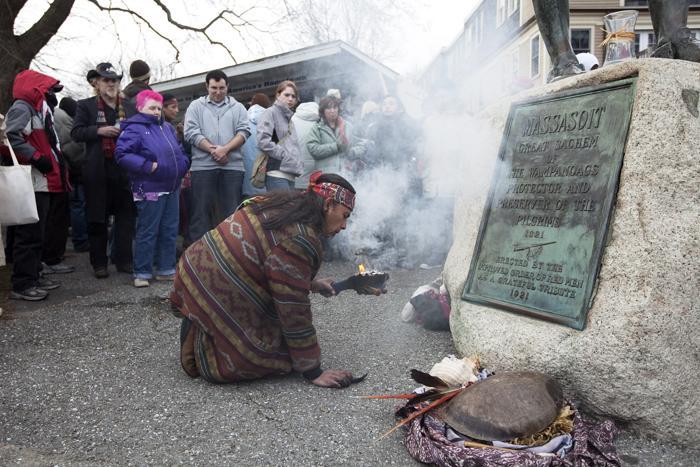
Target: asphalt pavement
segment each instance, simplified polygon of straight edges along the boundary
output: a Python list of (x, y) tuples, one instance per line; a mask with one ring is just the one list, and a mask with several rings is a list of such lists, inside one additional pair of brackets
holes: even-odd
[[(350, 290), (328, 299), (314, 294), (312, 304), (325, 367), (347, 369), (358, 375), (368, 373), (366, 381), (345, 389), (317, 388), (296, 375), (231, 385), (215, 385), (186, 376), (179, 366), (179, 320), (171, 313), (167, 297), (170, 283), (156, 283), (147, 288), (134, 289), (130, 276), (110, 269), (111, 277), (101, 280), (93, 279), (86, 254), (74, 254), (66, 260), (78, 269), (72, 274), (52, 276), (63, 283), (45, 302), (7, 302), (0, 323), (0, 465), (354, 465), (418, 465), (404, 449), (402, 429), (379, 441), (379, 436), (393, 426), (395, 401), (361, 399), (356, 396), (405, 392), (416, 387), (408, 375), (411, 368), (425, 370), (454, 351), (449, 332), (433, 332), (400, 321), (399, 313), (413, 291), (437, 277), (439, 270), (392, 270), (388, 293), (380, 297), (359, 296)], [(699, 452), (679, 449), (623, 434), (617, 445), (626, 465), (696, 466)], [(355, 265), (348, 262), (324, 263), (320, 277), (345, 277), (355, 272)]]

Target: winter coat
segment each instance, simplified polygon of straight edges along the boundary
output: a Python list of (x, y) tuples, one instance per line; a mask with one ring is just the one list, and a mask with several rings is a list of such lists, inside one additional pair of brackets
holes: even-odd
[(344, 168), (344, 160), (349, 148), (349, 144), (351, 137), (350, 124), (345, 123), (345, 133), (348, 144), (344, 145), (340, 137), (339, 125), (334, 129), (327, 125), (324, 120), (320, 120), (312, 129), (306, 139), (306, 146), (309, 152), (316, 162), (315, 169), (330, 173), (340, 173)]
[(278, 170), (297, 177), (303, 173), (303, 164), (300, 147), (297, 135), (292, 123), (291, 133), (287, 136), (289, 125), (293, 112), (283, 103), (277, 101), (261, 115), (257, 128), (258, 148), (269, 156), (267, 171)]
[[(53, 114), (45, 100), (45, 94), (60, 82), (56, 79), (32, 70), (26, 70), (19, 73), (14, 80), (13, 89), (14, 102), (6, 115), (6, 135), (20, 163), (29, 164), (30, 160), (43, 155), (51, 161), (52, 170), (44, 175), (33, 166), (31, 172), (35, 192), (65, 192), (70, 190), (68, 167), (61, 150), (55, 128), (47, 127), (47, 121), (53, 122)], [(56, 152), (51, 145), (51, 137), (56, 143)]]
[(300, 144), (300, 148), (302, 156), (303, 166), (304, 166), (302, 175), (295, 180), (295, 187), (301, 189), (307, 188), (310, 174), (314, 171), (315, 159), (309, 153), (305, 143), (306, 138), (313, 127), (319, 119), (319, 105), (315, 102), (307, 102), (299, 105), (296, 110), (291, 120), (294, 126)]
[[(132, 192), (136, 194), (173, 192), (177, 189), (189, 166), (189, 161), (177, 140), (176, 132), (173, 126), (166, 122), (161, 123), (160, 119), (156, 116), (138, 113), (122, 123), (122, 131), (117, 141), (115, 156), (117, 163), (127, 171), (132, 182)], [(158, 163), (156, 170), (152, 173), (152, 168), (154, 162)]]
[(262, 106), (255, 104), (248, 109), (248, 117), (251, 135), (241, 148), (245, 170), (245, 174), (242, 189), (243, 196), (253, 196), (267, 192), (265, 188), (256, 188), (252, 186), (250, 179), (254, 163), (257, 156), (260, 152), (258, 148), (256, 130), (258, 121), (260, 117), (265, 110)]
[(85, 152), (85, 147), (84, 143), (80, 143), (73, 141), (70, 134), (73, 126), (73, 118), (62, 109), (57, 107), (54, 114), (55, 122), (55, 127), (61, 146), (61, 150), (69, 166), (71, 175), (71, 180), (81, 183), (81, 176), (86, 157)]
[[(130, 182), (125, 170), (119, 167), (114, 159), (106, 158), (102, 148), (102, 139), (97, 133), (98, 128), (97, 119), (98, 114), (97, 105), (97, 96), (78, 101), (71, 137), (77, 142), (84, 142), (86, 146), (86, 161), (83, 170), (83, 183), (85, 187), (85, 191), (88, 222), (93, 223), (104, 223), (107, 215), (107, 179), (111, 181), (122, 189), (130, 191)], [(112, 126), (116, 123), (118, 115), (117, 110), (105, 104), (104, 110), (106, 125)]]
[(186, 111), (184, 129), (185, 140), (192, 145), (192, 171), (220, 169), (244, 171), (243, 157), (240, 148), (228, 153), (228, 163), (224, 165), (218, 164), (209, 153), (200, 149), (198, 144), (205, 139), (214, 145), (222, 146), (228, 143), (237, 135), (241, 135), (247, 140), (251, 134), (246, 110), (244, 106), (230, 96), (226, 97), (223, 103), (218, 105), (211, 101), (207, 95), (191, 102)]

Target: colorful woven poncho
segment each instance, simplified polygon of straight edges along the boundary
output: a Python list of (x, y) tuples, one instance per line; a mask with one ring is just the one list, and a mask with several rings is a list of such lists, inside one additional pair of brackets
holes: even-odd
[(171, 302), (184, 316), (181, 337), (181, 360), (184, 370), (192, 377), (201, 376), (209, 381), (220, 383), (260, 378), (267, 375), (309, 371), (320, 367), (320, 350), (312, 320), (309, 297), (311, 282), (320, 267), (321, 247), (318, 233), (311, 227), (296, 223), (274, 230), (265, 230), (260, 223), (267, 217), (267, 210), (256, 215), (249, 204), (240, 209), (188, 248), (179, 261)]

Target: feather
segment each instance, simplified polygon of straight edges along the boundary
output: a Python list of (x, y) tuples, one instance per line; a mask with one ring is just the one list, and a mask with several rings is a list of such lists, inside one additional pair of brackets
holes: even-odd
[(446, 394), (454, 392), (460, 392), (463, 388), (459, 387), (455, 388), (440, 390), (434, 390), (426, 391), (425, 393), (416, 395), (412, 398), (407, 401), (407, 405), (416, 405), (420, 403), (434, 400)]
[(414, 393), (409, 393), (407, 394), (384, 395), (378, 395), (358, 396), (354, 396), (358, 398), (369, 399), (410, 399), (416, 396)]
[(461, 391), (461, 388), (456, 390), (451, 391), (444, 395), (439, 399), (435, 401), (423, 408), (417, 411), (401, 421), (391, 429), (382, 435), (379, 439), (383, 439), (396, 430), (400, 427), (408, 423), (419, 416), (440, 405), (454, 397)]
[(442, 379), (416, 369), (411, 369), (411, 378), (420, 384), (431, 387), (436, 388), (446, 388), (449, 386)]

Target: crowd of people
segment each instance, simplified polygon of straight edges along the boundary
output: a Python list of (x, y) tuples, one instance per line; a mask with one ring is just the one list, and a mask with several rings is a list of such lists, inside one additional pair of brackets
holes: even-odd
[[(205, 76), (206, 95), (192, 101), (181, 120), (177, 99), (171, 94), (161, 95), (150, 88), (150, 66), (142, 60), (135, 60), (129, 68), (130, 84), (120, 90), (122, 75), (109, 63), (100, 63), (85, 76), (95, 95), (77, 102), (70, 97), (56, 98), (63, 88), (58, 79), (29, 69), (16, 75), (13, 91), (14, 102), (7, 114), (7, 137), (20, 162), (31, 165), (39, 222), (8, 228), (5, 253), (13, 266), (11, 299), (44, 300), (60, 284), (55, 275), (73, 272), (73, 267), (63, 262), (69, 232), (75, 252), (88, 252), (95, 277), (102, 280), (110, 275), (110, 264), (120, 273), (132, 274), (135, 287), (147, 287), (152, 280), (174, 280), (176, 256), (233, 213), (244, 200), (273, 191), (306, 189), (312, 172), (319, 170), (353, 177), (380, 164), (399, 165), (414, 158), (415, 129), (405, 117), (397, 99), (388, 95), (381, 104), (365, 101), (360, 117), (352, 124), (343, 110), (340, 90), (332, 89), (321, 99), (300, 103), (299, 91), (293, 81), (281, 81), (272, 100), (263, 93), (254, 94), (247, 108), (228, 93), (229, 79), (222, 70), (213, 70)], [(255, 160), (261, 152), (267, 155), (265, 187), (255, 188), (250, 179)], [(327, 260), (331, 258), (329, 243), (324, 239)], [(182, 243), (178, 250), (178, 233)]]
[[(411, 158), (410, 142), (416, 140), (394, 97), (387, 97), (381, 105), (368, 101), (354, 126), (343, 110), (340, 92), (333, 88), (322, 98), (301, 103), (296, 83), (284, 80), (277, 86), (272, 102), (266, 94), (254, 94), (247, 108), (228, 93), (229, 78), (219, 69), (205, 75), (206, 95), (191, 102), (181, 120), (177, 98), (151, 90), (149, 64), (137, 59), (130, 66), (131, 83), (120, 90), (122, 75), (111, 63), (100, 63), (86, 75), (94, 96), (76, 102), (69, 97), (57, 98), (63, 87), (58, 79), (30, 69), (15, 76), (12, 105), (6, 116), (7, 144), (0, 147), (3, 165), (12, 150), (20, 163), (30, 165), (39, 222), (8, 227), (4, 251), (12, 267), (10, 299), (41, 301), (60, 285), (54, 275), (72, 273), (75, 268), (64, 261), (69, 233), (75, 252), (88, 252), (95, 279), (109, 278), (111, 265), (120, 273), (131, 274), (134, 287), (148, 287), (151, 281), (172, 281), (171, 303), (181, 317), (181, 362), (186, 374), (219, 383), (298, 371), (314, 385), (339, 388), (356, 381), (347, 370), (321, 370), (320, 353), (311, 316), (309, 294), (335, 295), (331, 279), (315, 279), (329, 240), (344, 229), (355, 205), (355, 189), (349, 180), (374, 166), (400, 164), (401, 157)], [(264, 186), (250, 183), (255, 164), (264, 165)], [(385, 144), (384, 134), (407, 138), (398, 145)], [(182, 243), (178, 262), (178, 235)]]

